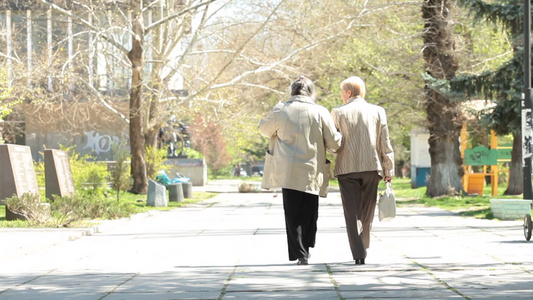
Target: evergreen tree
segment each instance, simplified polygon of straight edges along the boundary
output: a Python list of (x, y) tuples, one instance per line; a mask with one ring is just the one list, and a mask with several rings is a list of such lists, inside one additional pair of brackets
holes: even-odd
[(505, 195), (515, 195), (523, 193), (523, 180), (521, 164), (522, 157), (521, 150), (521, 125), (520, 121), (521, 109), (520, 105), (523, 82), (523, 1), (513, 0), (502, 0), (491, 3), (480, 0), (456, 0), (459, 5), (465, 7), (472, 13), (475, 23), (485, 21), (500, 25), (512, 36), (513, 57), (495, 70), (468, 76), (460, 76), (453, 78), (450, 82), (450, 95), (454, 98), (472, 99), (474, 96), (497, 101), (497, 105), (492, 112), (483, 116), (483, 120), (487, 127), (495, 131), (497, 135), (513, 134), (513, 145), (509, 184)]

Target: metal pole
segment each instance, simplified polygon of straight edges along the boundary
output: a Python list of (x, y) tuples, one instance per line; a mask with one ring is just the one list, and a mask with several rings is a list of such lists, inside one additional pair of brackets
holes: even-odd
[(524, 80), (524, 91), (522, 105), (522, 146), (523, 168), (523, 199), (533, 199), (532, 174), (532, 159), (531, 144), (533, 136), (532, 132), (533, 128), (531, 112), (533, 107), (531, 95), (531, 38), (530, 34), (531, 22), (531, 0), (524, 0)]

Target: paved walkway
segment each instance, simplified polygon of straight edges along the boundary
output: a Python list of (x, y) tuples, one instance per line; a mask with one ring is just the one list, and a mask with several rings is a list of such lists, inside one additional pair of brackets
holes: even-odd
[(273, 193), (224, 193), (205, 202), (164, 212), (160, 211), (139, 215), (129, 220), (105, 222), (95, 230), (57, 230), (0, 229), (0, 300), (13, 299), (241, 299), (446, 299), (533, 299), (533, 242), (525, 242), (520, 221), (494, 221), (463, 218), (439, 209), (415, 207), (401, 208), (397, 217), (393, 222), (379, 223), (376, 218), (366, 266), (356, 266), (351, 258), (345, 230), (339, 193), (332, 193), (321, 202), (317, 242), (308, 266), (300, 266), (288, 261), (281, 195)]

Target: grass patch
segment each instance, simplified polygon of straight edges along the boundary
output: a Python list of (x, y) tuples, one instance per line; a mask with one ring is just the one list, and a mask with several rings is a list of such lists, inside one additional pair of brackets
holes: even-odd
[[(423, 187), (412, 189), (410, 179), (394, 178), (392, 184), (397, 201), (398, 207), (413, 205), (419, 205), (429, 207), (438, 207), (449, 211), (456, 212), (463, 216), (486, 219), (495, 219), (490, 208), (490, 198), (511, 199), (521, 198), (521, 195), (515, 195), (511, 196), (503, 195), (507, 187), (506, 183), (500, 184), (498, 188), (498, 196), (491, 196), (491, 185), (485, 185), (483, 196), (445, 196), (432, 198), (425, 195), (427, 188)], [(385, 188), (384, 183), (380, 183), (380, 190)]]
[[(169, 207), (156, 207), (146, 206), (146, 201), (147, 195), (140, 195), (128, 193), (122, 193), (121, 195), (119, 205), (116, 201), (116, 194), (112, 193), (104, 201), (108, 203), (104, 209), (112, 211), (119, 211), (123, 217), (128, 217), (134, 214), (146, 212), (152, 210), (169, 210), (206, 200), (215, 196), (217, 193), (199, 192), (193, 192), (193, 198), (186, 199), (182, 202), (168, 202)], [(6, 218), (5, 206), (0, 204), (0, 228), (6, 228), (51, 227), (50, 223), (46, 224), (30, 224), (30, 222), (25, 220), (19, 220), (7, 221)], [(80, 228), (93, 226), (103, 219), (96, 218), (88, 219), (77, 220), (68, 224), (68, 227), (73, 227)]]
[(459, 213), (460, 215), (478, 218), (493, 219), (493, 216), (490, 209), (490, 197), (474, 196), (448, 196), (431, 198), (424, 195), (424, 196), (417, 199), (409, 200), (404, 200), (400, 199), (397, 202), (398, 207), (414, 205), (420, 205), (428, 207), (438, 207), (450, 211)]

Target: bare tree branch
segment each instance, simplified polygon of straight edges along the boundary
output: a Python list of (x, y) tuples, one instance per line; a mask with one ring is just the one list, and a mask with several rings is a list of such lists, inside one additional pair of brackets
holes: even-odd
[[(214, 89), (210, 86), (214, 82), (220, 77), (233, 61), (234, 58), (242, 52), (247, 44), (262, 30), (274, 15), (285, 0), (281, 0), (277, 5), (271, 12), (269, 15), (259, 28), (251, 35), (243, 43), (236, 51), (233, 56), (229, 60), (221, 69), (215, 77), (210, 81), (208, 85), (196, 92), (194, 95), (195, 96), (209, 89)], [(235, 80), (230, 81), (235, 82), (240, 79)], [(239, 76), (241, 78), (245, 76)]]
[(171, 20), (179, 17), (187, 13), (195, 10), (203, 6), (206, 6), (218, 0), (208, 0), (197, 5), (190, 7), (189, 7), (178, 12), (172, 14), (153, 23), (149, 25), (145, 28), (145, 31), (148, 32), (154, 29), (154, 28)]
[[(127, 54), (130, 51), (121, 44), (117, 42), (112, 38), (102, 32), (101, 28), (100, 28), (77, 16), (57, 5), (49, 2), (45, 0), (38, 0), (42, 3), (61, 13), (62, 14), (67, 16), (75, 20), (94, 31), (94, 33), (114, 46), (120, 51), (127, 55)], [(121, 29), (126, 30), (125, 27)], [(132, 34), (134, 32), (129, 32)]]

